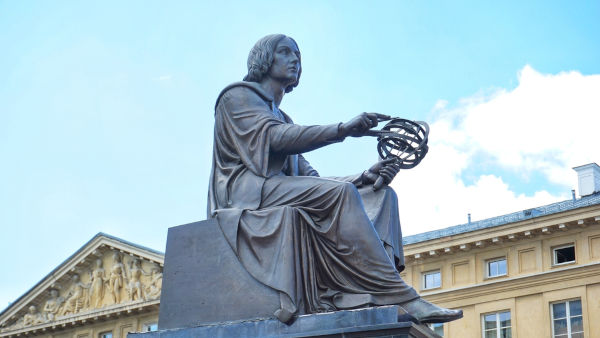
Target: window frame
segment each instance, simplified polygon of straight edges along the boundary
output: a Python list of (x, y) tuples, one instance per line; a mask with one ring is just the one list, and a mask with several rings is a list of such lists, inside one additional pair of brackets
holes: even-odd
[[(486, 331), (485, 326), (485, 317), (489, 315), (495, 315), (496, 327), (493, 329), (496, 333), (496, 337), (501, 337), (501, 329), (509, 328), (511, 336), (512, 338), (512, 314), (510, 308), (505, 310), (501, 310), (493, 312), (481, 313), (481, 338), (486, 338), (485, 333), (491, 331), (492, 329)], [(506, 326), (502, 327), (500, 324), (500, 313), (508, 313), (510, 321), (510, 326)]]
[[(572, 338), (573, 333), (582, 333), (585, 337), (585, 328), (583, 324), (583, 303), (581, 298), (572, 298), (574, 299), (563, 300), (549, 303), (550, 309), (551, 328), (552, 338), (556, 338), (554, 327), (555, 318), (554, 313), (554, 309), (553, 305), (558, 304), (565, 304), (565, 317), (557, 318), (558, 319), (566, 319), (567, 325), (567, 331), (566, 338)], [(582, 323), (582, 331), (572, 332), (571, 329), (571, 319), (576, 317), (581, 317)], [(570, 303), (575, 301), (579, 301), (581, 309), (581, 314), (576, 316), (570, 316)], [(559, 336), (564, 336), (563, 334)]]
[(105, 338), (105, 335), (110, 335), (110, 338), (114, 337), (113, 334), (112, 330), (107, 330), (109, 331), (105, 331), (98, 333), (98, 338)]
[[(552, 266), (560, 266), (577, 263), (577, 260), (576, 247), (574, 242), (566, 244), (565, 244), (553, 247), (552, 248)], [(568, 247), (573, 247), (574, 260), (560, 263), (557, 263), (557, 250), (566, 248), (570, 248)]]
[[(490, 259), (485, 260), (485, 267), (486, 279), (502, 277), (508, 276), (508, 261), (506, 256), (500, 256), (502, 257), (498, 257)], [(504, 261), (505, 263), (505, 270), (506, 270), (504, 274), (491, 275), (490, 270), (490, 264), (495, 262), (499, 262), (500, 261)]]
[[(442, 279), (441, 272), (440, 268), (435, 270), (430, 270), (422, 273), (422, 290), (430, 290), (437, 289), (442, 287)], [(434, 275), (435, 274), (439, 274), (439, 286), (427, 287), (426, 279), (426, 276), (430, 275)]]
[[(142, 328), (142, 332), (153, 332), (158, 331), (158, 322), (154, 321), (152, 322), (147, 322), (143, 324)], [(153, 327), (152, 326), (156, 326), (156, 330), (150, 330), (148, 329)]]

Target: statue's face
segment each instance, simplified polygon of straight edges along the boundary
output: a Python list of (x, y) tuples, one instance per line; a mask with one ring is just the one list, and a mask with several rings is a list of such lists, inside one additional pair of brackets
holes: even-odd
[(290, 38), (286, 37), (278, 43), (273, 56), (273, 62), (268, 72), (268, 76), (281, 82), (286, 86), (293, 84), (298, 80), (301, 65), (300, 62), (300, 53), (295, 43)]
[(58, 291), (53, 289), (50, 291), (51, 297), (56, 298), (58, 295)]
[(29, 313), (31, 314), (35, 314), (36, 312), (36, 307), (34, 306), (30, 306), (29, 309)]

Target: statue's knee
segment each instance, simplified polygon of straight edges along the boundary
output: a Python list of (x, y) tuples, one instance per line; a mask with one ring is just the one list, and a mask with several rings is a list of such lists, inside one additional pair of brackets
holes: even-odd
[(386, 196), (387, 197), (395, 201), (397, 201), (397, 196), (394, 189), (389, 186), (386, 186), (381, 189), (382, 191)]
[(356, 187), (353, 183), (349, 182), (340, 182), (340, 188), (343, 194), (351, 195), (353, 196), (360, 197), (360, 195)]

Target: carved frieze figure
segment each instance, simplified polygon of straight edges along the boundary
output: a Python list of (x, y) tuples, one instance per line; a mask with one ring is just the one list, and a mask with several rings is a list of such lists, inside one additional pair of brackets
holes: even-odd
[(28, 313), (25, 314), (23, 318), (23, 327), (41, 324), (45, 322), (43, 315), (39, 312), (38, 311), (36, 306), (35, 305), (31, 305), (28, 309)]
[(4, 326), (0, 332), (15, 330), (23, 328), (24, 318), (25, 317), (22, 317), (8, 325)]
[(64, 298), (60, 297), (58, 290), (54, 289), (50, 289), (50, 298), (46, 302), (43, 308), (44, 313), (46, 321), (53, 321), (57, 315), (61, 305), (64, 301)]
[(156, 266), (154, 266), (151, 271), (151, 280), (149, 284), (146, 288), (146, 294), (148, 299), (158, 299), (160, 296), (161, 291), (162, 287), (162, 273), (160, 272), (160, 268)]
[(85, 308), (89, 305), (88, 291), (91, 285), (82, 283), (78, 274), (74, 274), (72, 277), (72, 284), (70, 288), (65, 297), (65, 301), (60, 314), (62, 316), (70, 314), (74, 314), (80, 311)]
[(143, 300), (145, 299), (141, 280), (141, 276), (144, 275), (148, 276), (150, 274), (143, 270), (140, 260), (136, 258), (130, 261), (129, 276), (128, 290), (129, 300), (132, 301), (140, 299)]
[[(422, 322), (444, 322), (462, 317), (462, 311), (444, 309), (422, 300), (416, 292), (402, 280), (399, 273), (404, 267), (397, 199), (393, 190), (387, 186), (399, 171), (398, 166), (390, 161), (379, 161), (360, 174), (341, 178), (321, 178), (302, 154), (341, 141), (348, 137), (361, 137), (378, 124), (379, 114), (364, 113), (345, 123), (305, 126), (294, 124), (291, 118), (279, 108), (283, 97), (298, 85), (302, 69), (300, 50), (295, 41), (284, 34), (264, 36), (251, 50), (247, 62), (248, 72), (243, 81), (228, 85), (216, 100), (212, 173), (209, 183), (208, 216), (217, 218), (221, 230), (242, 264), (255, 279), (280, 292), (280, 308), (274, 315), (285, 323), (298, 313), (311, 313), (376, 305), (398, 304)], [(373, 184), (381, 177), (385, 186), (378, 190)]]
[(117, 251), (113, 255), (113, 264), (111, 268), (109, 283), (109, 287), (111, 296), (114, 303), (121, 303), (121, 289), (125, 284), (127, 280), (125, 273), (125, 267), (122, 261), (121, 255)]
[(102, 259), (98, 258), (95, 262), (95, 266), (90, 273), (91, 286), (89, 303), (96, 308), (101, 308), (105, 293), (105, 285), (109, 280), (106, 276), (105, 271), (103, 267), (103, 263)]

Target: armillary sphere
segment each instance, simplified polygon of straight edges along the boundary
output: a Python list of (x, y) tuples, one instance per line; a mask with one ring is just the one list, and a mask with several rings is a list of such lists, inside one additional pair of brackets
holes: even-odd
[(380, 130), (371, 130), (366, 134), (370, 136), (376, 136), (378, 139), (377, 150), (381, 159), (394, 159), (396, 164), (402, 169), (411, 169), (418, 165), (428, 152), (428, 140), (429, 128), (428, 124), (422, 121), (415, 121), (399, 118), (393, 118)]
[[(393, 118), (385, 119), (381, 118), (380, 120), (390, 120), (381, 130), (369, 130), (366, 135), (372, 136), (376, 136), (378, 140), (377, 149), (380, 158), (384, 160), (389, 159), (393, 159), (395, 164), (401, 169), (411, 169), (418, 165), (428, 152), (428, 141), (429, 127), (427, 123), (422, 121), (415, 121), (399, 118)], [(380, 177), (374, 185), (375, 190), (379, 188), (383, 185), (383, 178)]]

